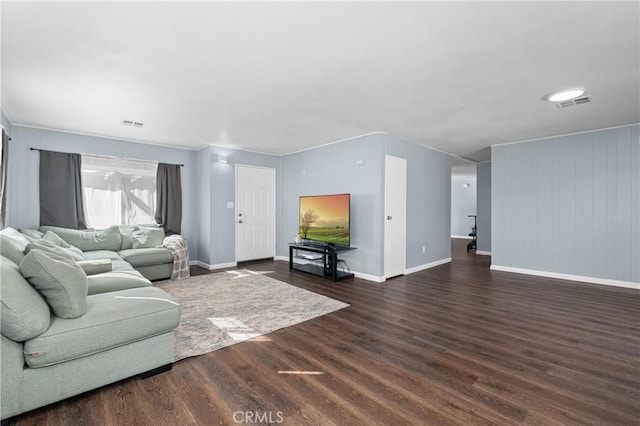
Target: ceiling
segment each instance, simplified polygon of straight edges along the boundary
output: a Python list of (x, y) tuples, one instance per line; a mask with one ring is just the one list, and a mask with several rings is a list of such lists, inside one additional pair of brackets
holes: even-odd
[[(454, 170), (475, 169), (473, 162), (490, 160), (490, 145), (630, 124), (640, 122), (640, 2), (135, 2), (1, 2), (2, 60), (2, 108), (11, 122), (15, 124), (196, 149), (211, 144), (280, 155), (367, 133), (382, 131), (454, 155)], [(584, 87), (591, 103), (560, 109), (542, 97), (561, 88)], [(142, 128), (122, 126), (122, 119), (145, 123)]]

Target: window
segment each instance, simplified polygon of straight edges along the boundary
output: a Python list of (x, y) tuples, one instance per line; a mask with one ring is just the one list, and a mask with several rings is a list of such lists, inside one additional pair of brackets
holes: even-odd
[(117, 158), (82, 155), (82, 167), (81, 171), (87, 222), (87, 227), (104, 228), (114, 225), (145, 224), (155, 223), (156, 185), (156, 179), (157, 163), (133, 160), (126, 160)]

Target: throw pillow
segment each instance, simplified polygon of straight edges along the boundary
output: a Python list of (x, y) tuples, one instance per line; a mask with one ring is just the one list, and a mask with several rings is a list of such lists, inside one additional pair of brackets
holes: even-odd
[(24, 278), (20, 273), (18, 266), (4, 258), (0, 257), (0, 275), (2, 279), (2, 285), (0, 285), (0, 328), (2, 335), (17, 342), (22, 342), (38, 336), (45, 332), (49, 327), (51, 314), (49, 307), (43, 298)]
[(80, 266), (57, 255), (47, 253), (41, 250), (31, 250), (20, 263), (20, 272), (44, 297), (56, 316), (63, 318), (76, 318), (82, 316), (87, 311), (87, 296), (88, 288), (86, 275)]
[(77, 261), (84, 260), (85, 258), (82, 251), (78, 248), (68, 243), (58, 235), (51, 231), (48, 231), (44, 234), (43, 239), (50, 242), (59, 247), (63, 248), (69, 254)]
[(60, 247), (67, 248), (72, 246), (59, 236), (53, 232), (51, 231), (46, 231), (42, 238), (53, 243), (54, 244)]
[(66, 252), (63, 248), (56, 245), (49, 241), (45, 240), (38, 240), (28, 244), (25, 249), (25, 254), (27, 254), (33, 250), (41, 250), (47, 253), (57, 255), (63, 258), (68, 261), (75, 261), (74, 257), (70, 254)]
[(132, 231), (132, 248), (149, 248), (158, 247), (162, 245), (165, 236), (163, 228), (142, 227), (138, 227)]

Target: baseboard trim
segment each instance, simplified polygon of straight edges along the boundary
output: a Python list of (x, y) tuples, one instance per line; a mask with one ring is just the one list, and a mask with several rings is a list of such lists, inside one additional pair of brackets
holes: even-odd
[(444, 264), (452, 262), (452, 257), (442, 259), (422, 265), (415, 267), (410, 268), (405, 271), (404, 275), (412, 274), (413, 273), (428, 269)]
[(452, 238), (459, 239), (463, 239), (470, 240), (473, 238), (469, 236), (462, 236), (454, 235), (449, 236)]
[(526, 269), (495, 265), (491, 265), (490, 269), (498, 271), (523, 274), (551, 278), (597, 284), (618, 287), (628, 288), (640, 290), (640, 283), (608, 279), (559, 273), (535, 270)]
[(476, 250), (476, 254), (481, 255), (490, 256), (493, 254), (489, 251), (482, 251)]
[(377, 283), (380, 283), (386, 281), (386, 278), (382, 276), (378, 276), (352, 271), (353, 272), (355, 277), (358, 278)]
[(235, 267), (237, 266), (237, 262), (231, 262), (211, 265), (200, 261), (190, 261), (190, 265), (195, 265), (203, 268), (208, 270), (212, 270), (228, 268)]

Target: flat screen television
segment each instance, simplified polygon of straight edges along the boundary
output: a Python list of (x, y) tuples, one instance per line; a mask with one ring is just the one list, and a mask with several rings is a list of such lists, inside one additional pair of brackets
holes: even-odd
[(350, 246), (350, 194), (334, 194), (331, 195), (300, 196), (299, 203), (299, 234), (302, 239), (315, 241), (333, 245)]

